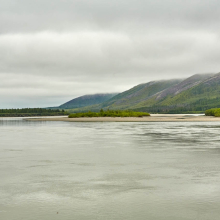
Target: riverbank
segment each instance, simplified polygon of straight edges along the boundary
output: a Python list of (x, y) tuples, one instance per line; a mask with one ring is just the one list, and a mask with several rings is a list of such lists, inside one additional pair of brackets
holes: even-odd
[(181, 122), (179, 121), (188, 122), (201, 122), (212, 121), (214, 122), (219, 121), (220, 123), (220, 116), (219, 118), (211, 116), (200, 115), (180, 114), (152, 114), (151, 116), (143, 117), (100, 117), (84, 118), (86, 117), (80, 118), (72, 118), (64, 117), (54, 118), (56, 117), (50, 118), (43, 118), (45, 117), (39, 118), (32, 118), (26, 119), (24, 120), (35, 121), (57, 121), (78, 122)]

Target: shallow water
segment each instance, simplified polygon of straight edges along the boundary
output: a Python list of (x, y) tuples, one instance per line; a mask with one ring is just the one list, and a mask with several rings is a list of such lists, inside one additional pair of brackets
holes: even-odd
[(35, 122), (18, 119), (0, 119), (0, 220), (48, 220), (55, 219), (70, 220), (74, 219), (81, 220), (114, 220), (141, 220), (187, 220), (219, 220), (220, 212), (220, 123), (214, 122), (147, 122), (143, 123), (135, 122), (78, 123), (70, 122)]

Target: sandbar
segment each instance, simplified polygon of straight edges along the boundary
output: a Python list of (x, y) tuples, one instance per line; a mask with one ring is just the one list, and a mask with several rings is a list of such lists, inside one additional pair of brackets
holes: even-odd
[(68, 118), (68, 116), (62, 117), (47, 117), (29, 118), (27, 118), (23, 120), (34, 121), (56, 121), (77, 122), (220, 122), (220, 117), (207, 116), (203, 115), (180, 114), (151, 114), (151, 116), (139, 117), (94, 117), (90, 118), (85, 117), (79, 118)]

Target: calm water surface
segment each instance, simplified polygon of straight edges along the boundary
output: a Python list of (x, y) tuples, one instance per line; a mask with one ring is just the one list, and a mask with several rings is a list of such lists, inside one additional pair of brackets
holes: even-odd
[(148, 122), (142, 123), (136, 122), (132, 123), (126, 122), (87, 123), (61, 122), (31, 122), (20, 119), (0, 119), (0, 220), (54, 220), (58, 219), (67, 220), (153, 220), (220, 220), (220, 123), (210, 122), (168, 122), (160, 123)]

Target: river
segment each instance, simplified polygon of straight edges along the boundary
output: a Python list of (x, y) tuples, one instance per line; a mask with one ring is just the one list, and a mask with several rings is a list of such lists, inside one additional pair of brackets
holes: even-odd
[(95, 122), (91, 123), (83, 122), (26, 121), (19, 118), (5, 118), (0, 120), (0, 220), (54, 220), (58, 219), (67, 220), (164, 220), (219, 220), (220, 210), (220, 122), (214, 122)]

